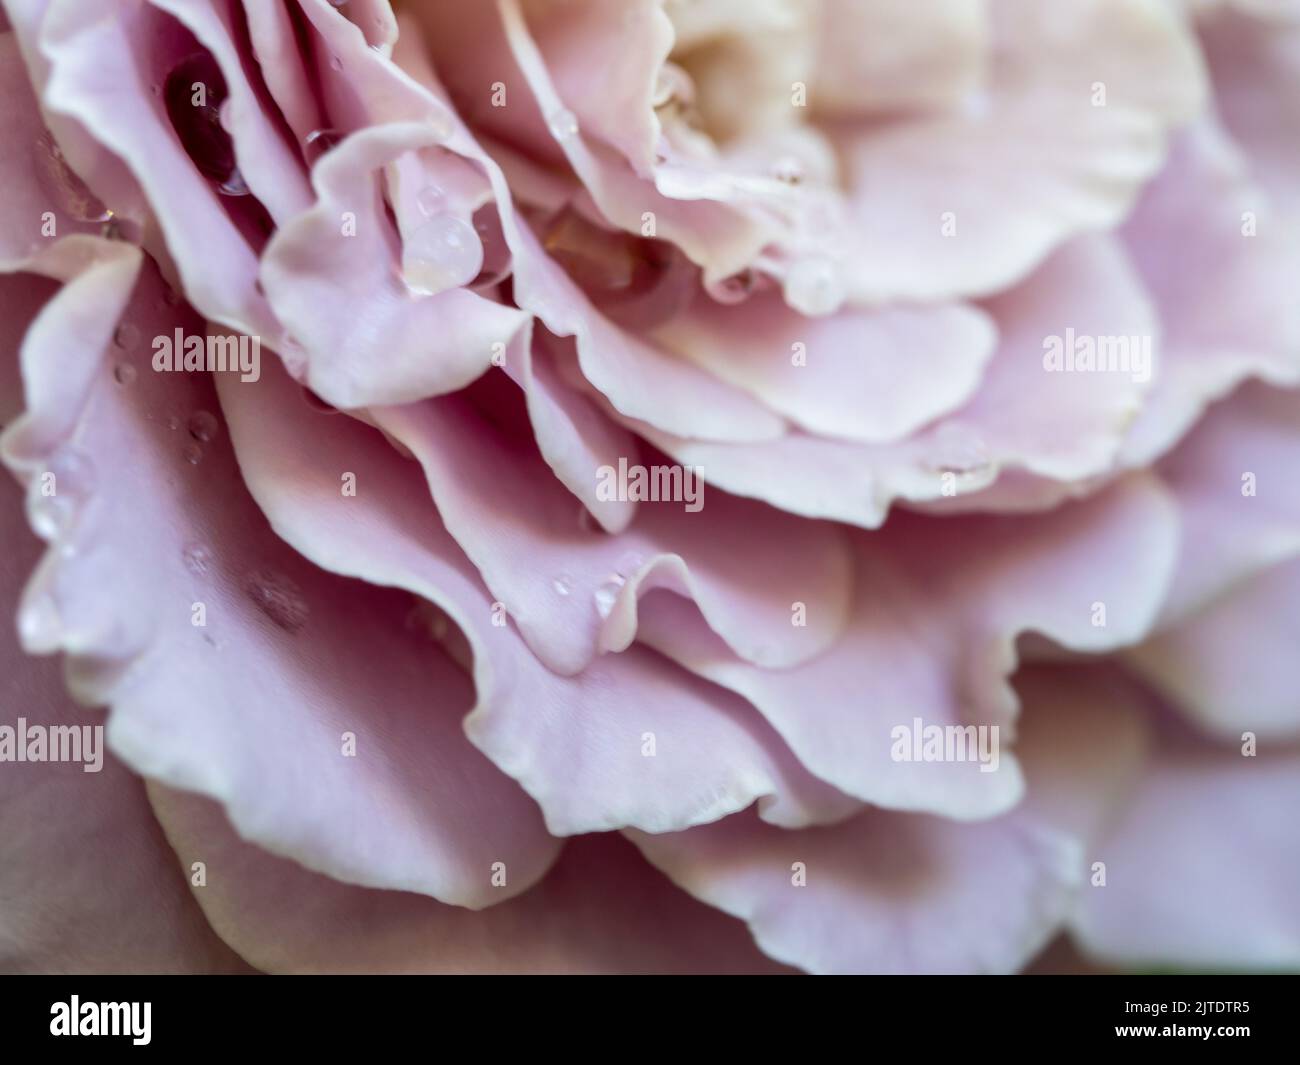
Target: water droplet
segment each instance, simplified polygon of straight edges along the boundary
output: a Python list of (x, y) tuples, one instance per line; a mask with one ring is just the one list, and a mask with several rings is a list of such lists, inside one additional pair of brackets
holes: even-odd
[(121, 323), (115, 331), (113, 339), (115, 345), (121, 349), (128, 350), (135, 347), (140, 337), (140, 332), (137, 327), (129, 323)]
[(212, 440), (217, 434), (219, 427), (218, 421), (214, 415), (206, 411), (197, 411), (190, 417), (188, 424), (188, 430), (191, 436), (197, 441), (204, 443)]
[(986, 472), (991, 465), (988, 448), (981, 436), (973, 428), (949, 421), (938, 428), (933, 438), (930, 466), (938, 472), (971, 475)]
[(24, 649), (32, 653), (48, 652), (57, 648), (62, 632), (62, 624), (57, 605), (48, 593), (41, 593), (24, 598), (18, 613), (17, 623), (21, 643)]
[(181, 427), (181, 419), (174, 413), (168, 415), (166, 422), (168, 429), (175, 431)]
[(772, 174), (778, 180), (791, 185), (799, 184), (805, 176), (804, 164), (796, 157), (788, 155), (777, 159), (772, 168)]
[(747, 268), (720, 281), (706, 283), (706, 290), (712, 299), (722, 304), (733, 305), (741, 303), (748, 299), (756, 289), (758, 281), (756, 272), (752, 268)]
[(403, 277), (409, 289), (418, 295), (430, 295), (468, 284), (480, 273), (483, 261), (483, 247), (472, 225), (464, 219), (450, 213), (443, 213), (435, 216), (411, 233), (403, 244)]
[(569, 596), (571, 592), (571, 579), (566, 576), (562, 576), (553, 580), (552, 586), (556, 593), (563, 597)]
[(336, 8), (341, 8), (345, 6), (348, 2), (348, 0), (329, 0), (331, 5)]
[(594, 596), (596, 608), (602, 618), (608, 618), (612, 611), (621, 589), (626, 584), (625, 580), (621, 575), (613, 574), (597, 589)]
[(268, 568), (249, 574), (244, 583), (244, 590), (256, 607), (277, 626), (287, 632), (294, 633), (301, 629), (307, 620), (309, 610), (298, 586), (292, 580)]
[(250, 191), (239, 170), (236, 166), (231, 172), (226, 179), (219, 184), (218, 191), (225, 196), (238, 197), (249, 195)]
[(53, 456), (46, 469), (39, 471), (29, 484), (26, 499), (26, 508), (30, 525), (39, 536), (48, 541), (63, 535), (73, 524), (84, 509), (93, 494), (95, 478), (94, 464), (87, 454), (75, 449), (66, 449)]
[(329, 66), (336, 71), (341, 71), (343, 68), (343, 63), (340, 57), (336, 55), (330, 57)]
[(196, 575), (204, 575), (209, 571), (212, 560), (211, 552), (207, 547), (201, 544), (194, 543), (183, 547), (182, 558), (186, 568)]
[(342, 139), (342, 135), (334, 129), (322, 128), (311, 131), (304, 139), (304, 154), (309, 162), (313, 164), (322, 156), (334, 148)]
[(186, 444), (182, 450), (182, 456), (190, 465), (198, 465), (202, 460), (204, 456), (204, 452), (202, 448), (198, 443), (192, 441)]
[(118, 384), (124, 386), (128, 386), (136, 380), (137, 374), (135, 367), (129, 364), (123, 363), (117, 366), (114, 371), (114, 377)]
[(788, 304), (801, 313), (811, 317), (824, 316), (835, 312), (842, 306), (845, 296), (843, 285), (837, 270), (829, 260), (819, 257), (810, 257), (794, 262), (786, 276), (784, 286), (785, 297)]
[(418, 192), (416, 198), (417, 205), (422, 213), (427, 218), (431, 218), (443, 211), (446, 204), (446, 193), (441, 187), (431, 182)]
[(557, 140), (564, 141), (575, 137), (579, 131), (579, 123), (573, 112), (565, 108), (561, 108), (548, 116), (548, 126), (552, 134)]

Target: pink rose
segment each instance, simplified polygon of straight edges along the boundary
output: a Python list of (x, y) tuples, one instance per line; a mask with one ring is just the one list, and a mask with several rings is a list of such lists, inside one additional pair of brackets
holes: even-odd
[(1300, 621), (1300, 323), (1294, 292), (1300, 234), (1300, 4), (1290, 0), (481, 0), (243, 0), (3, 0), (4, 412), (4, 588), (16, 611), (0, 726), (0, 966), (7, 970), (1011, 972), (1072, 965), (1270, 968), (1300, 965), (1300, 711), (1293, 636)]

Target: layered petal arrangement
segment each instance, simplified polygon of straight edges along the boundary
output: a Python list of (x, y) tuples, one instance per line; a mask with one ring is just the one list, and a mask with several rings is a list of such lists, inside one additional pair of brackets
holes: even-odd
[(0, 970), (31, 972), (629, 972), (1002, 973), (1069, 963), (1116, 970), (1300, 968), (1300, 486), (1300, 1), (1277, 0), (1, 0), (0, 453), (0, 580), (12, 622), (0, 636)]

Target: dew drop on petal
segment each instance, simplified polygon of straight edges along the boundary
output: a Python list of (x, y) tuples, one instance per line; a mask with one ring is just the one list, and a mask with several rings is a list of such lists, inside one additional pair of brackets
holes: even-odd
[(608, 618), (612, 611), (621, 589), (626, 584), (625, 580), (621, 575), (613, 574), (597, 588), (594, 597), (597, 610), (602, 618)]
[(319, 158), (334, 148), (342, 139), (341, 135), (334, 129), (321, 128), (310, 131), (304, 139), (304, 154), (310, 164), (314, 164)]
[(985, 472), (991, 465), (988, 447), (975, 429), (956, 423), (950, 422), (940, 426), (933, 437), (931, 467), (939, 472), (969, 475)]
[(566, 576), (562, 576), (552, 580), (552, 586), (555, 592), (562, 597), (568, 597), (571, 593), (571, 580)]
[(250, 190), (237, 166), (231, 172), (226, 179), (218, 185), (218, 191), (225, 196), (238, 197), (249, 195)]
[(137, 372), (134, 366), (126, 363), (122, 363), (117, 366), (114, 371), (114, 378), (121, 386), (128, 386), (136, 380)]
[(834, 313), (842, 306), (845, 296), (844, 287), (838, 272), (830, 260), (819, 257), (809, 257), (795, 262), (790, 268), (785, 279), (784, 290), (787, 303), (802, 314), (812, 317), (819, 317)]
[(62, 633), (62, 623), (56, 603), (48, 593), (41, 593), (31, 597), (25, 597), (18, 612), (17, 625), (21, 643), (29, 652), (38, 653), (56, 649)]
[(549, 115), (547, 119), (548, 127), (553, 136), (560, 141), (565, 141), (573, 138), (579, 133), (579, 123), (574, 113), (566, 108), (560, 108)]
[(411, 291), (419, 295), (431, 295), (468, 284), (478, 275), (482, 267), (483, 249), (479, 238), (470, 222), (453, 214), (445, 212), (431, 218), (411, 233), (404, 242), (402, 266), (404, 280)]
[(196, 442), (191, 441), (190, 443), (186, 444), (182, 450), (182, 456), (190, 465), (198, 465), (202, 461), (204, 454), (202, 447)]
[(46, 468), (39, 471), (29, 484), (26, 500), (26, 506), (29, 522), (34, 531), (44, 539), (51, 540), (65, 533), (81, 514), (94, 493), (95, 479), (94, 464), (87, 454), (76, 449), (69, 448), (61, 451), (51, 458)]
[(197, 411), (190, 417), (188, 424), (189, 435), (198, 442), (205, 443), (213, 439), (216, 435), (219, 427), (219, 423), (214, 415), (207, 411)]

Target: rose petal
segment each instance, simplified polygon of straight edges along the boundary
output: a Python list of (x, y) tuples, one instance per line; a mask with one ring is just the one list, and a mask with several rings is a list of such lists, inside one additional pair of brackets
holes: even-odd
[[(6, 762), (0, 774), (0, 839), (4, 840), (0, 874), (0, 895), (5, 901), (0, 920), (0, 968), (9, 973), (113, 973), (234, 972), (246, 968), (212, 933), (176, 867), (176, 858), (155, 822), (141, 782), (104, 748), (101, 737), (94, 749), (102, 759), (97, 766), (89, 747), (80, 748), (85, 762)], [(67, 697), (57, 662), (24, 656), (8, 623), (0, 634), (5, 728), (17, 729), (21, 718), (29, 728), (101, 727), (99, 714), (89, 714)], [(22, 498), (16, 484), (0, 479), (0, 524), (7, 549), (0, 558), (0, 596), (10, 611), (40, 553), (22, 518)], [(0, 373), (6, 398), (22, 393), (8, 360)]]
[(1008, 809), (1020, 798), (1022, 782), (1015, 754), (1002, 752), (1007, 764), (992, 773), (972, 761), (936, 765), (895, 759), (894, 729), (926, 725), (997, 725), (1009, 734), (1016, 716), (1016, 700), (1005, 679), (1016, 665), (1015, 637), (1035, 630), (1074, 650), (1097, 653), (1135, 642), (1150, 630), (1166, 589), (1177, 541), (1176, 514), (1154, 478), (1140, 477), (1093, 498), (1038, 516), (936, 519), (898, 513), (881, 532), (856, 538), (856, 594), (849, 624), (834, 648), (800, 667), (779, 672), (757, 669), (734, 658), (681, 603), (657, 602), (644, 611), (640, 637), (688, 669), (744, 696), (768, 718), (798, 757), (817, 776), (861, 800), (889, 808), (931, 812), (962, 819), (988, 817)]
[(726, 382), (748, 392), (810, 433), (871, 443), (899, 439), (971, 399), (997, 340), (992, 323), (982, 312), (958, 304), (918, 308), (900, 307), (877, 311), (845, 310), (827, 317), (809, 319), (791, 310), (777, 294), (771, 291), (732, 308), (699, 294), (691, 308), (657, 332), (657, 339)]
[(1222, 397), (1249, 375), (1280, 385), (1300, 383), (1300, 316), (1293, 311), (1294, 297), (1287, 279), (1300, 269), (1300, 261), (1258, 188), (1247, 179), (1243, 161), (1214, 124), (1204, 121), (1176, 139), (1167, 168), (1144, 193), (1124, 230), (1124, 241), (1159, 309), (1163, 330), (1160, 371), (1142, 414), (1125, 442), (1123, 461), (1128, 465), (1147, 465), (1181, 436), (1212, 401)]
[(433, 126), (405, 123), (373, 127), (352, 135), (320, 161), (313, 173), (318, 203), (282, 227), (270, 243), (262, 260), (261, 281), (275, 312), (306, 353), (306, 384), (336, 407), (351, 408), (406, 401), (457, 390), (490, 367), (494, 344), (507, 345), (527, 320), (525, 315), (458, 287), (421, 297), (413, 296), (395, 274), (398, 254), (374, 172), (405, 153), (441, 142)]
[[(848, 555), (840, 531), (828, 525), (802, 522), (758, 504), (721, 494), (696, 495), (683, 474), (682, 487), (692, 498), (644, 504), (625, 533), (610, 537), (582, 526), (567, 491), (551, 476), (529, 441), (508, 441), (457, 397), (374, 411), (376, 423), (410, 450), (422, 464), (443, 521), (519, 626), (529, 645), (550, 668), (569, 675), (582, 670), (599, 651), (625, 649), (636, 633), (636, 603), (643, 591), (662, 586), (696, 600), (709, 623), (743, 658), (779, 669), (807, 659), (828, 647), (839, 631), (847, 601)], [(811, 604), (808, 627), (791, 627), (791, 604), (797, 600)], [(755, 572), (769, 575), (760, 585), (752, 579)]]
[[(43, 454), (29, 455), (24, 472), (70, 471), (71, 513), (28, 586), (19, 620), (27, 646), (67, 650), (74, 691), (87, 702), (110, 703), (109, 744), (128, 764), (145, 775), (220, 799), (243, 834), (316, 869), (357, 882), (424, 892), (461, 905), (481, 906), (508, 896), (490, 885), (491, 861), (510, 861), (514, 892), (542, 875), (557, 851), (534, 806), (465, 741), (459, 724), (472, 699), (469, 678), (401, 619), (409, 605), (402, 595), (334, 577), (311, 566), (277, 540), (243, 490), (206, 375), (152, 372), (143, 337), (202, 332), (201, 320), (165, 302), (157, 272), (145, 271), (124, 317), (135, 337), (114, 348), (122, 363), (115, 369), (105, 352), (82, 346), (80, 357), (100, 364), (69, 439), (41, 439)], [(52, 317), (66, 315), (77, 292), (68, 288), (45, 312)], [(57, 373), (59, 361), (51, 353), (24, 359), (43, 373)], [(29, 403), (51, 394), (39, 381), (28, 390)], [(34, 410), (30, 425), (51, 424), (46, 411)], [(53, 343), (60, 334), (53, 330), (28, 342)], [(348, 732), (355, 736), (355, 757), (347, 757)]]
[[(153, 786), (149, 796), (184, 869), (194, 860), (204, 860), (212, 872), (207, 886), (194, 894), (218, 934), (252, 964), (268, 972), (537, 973), (770, 972), (782, 969), (761, 955), (740, 923), (692, 900), (642, 860), (633, 847), (615, 835), (595, 835), (572, 840), (548, 875), (527, 893), (476, 913), (412, 894), (366, 889), (338, 882), (266, 853), (238, 838), (215, 803)], [(514, 873), (505, 870), (507, 888)]]
[(1084, 892), (1082, 909), (1074, 923), (1074, 935), (1089, 955), (1141, 969), (1172, 966), (1195, 969), (1293, 969), (1300, 964), (1300, 914), (1294, 902), (1300, 891), (1300, 840), (1294, 830), (1294, 812), (1300, 802), (1300, 758), (1294, 748), (1245, 758), (1235, 749), (1212, 750), (1203, 745), (1187, 744), (1168, 749), (1148, 765), (1119, 825), (1096, 852), (1106, 865), (1106, 886)]
[[(468, 560), (431, 511), (411, 504), (423, 494), (419, 469), (399, 457), (376, 432), (358, 422), (314, 414), (297, 398), (295, 385), (282, 373), (274, 370), (255, 386), (223, 381), (222, 398), (245, 478), (278, 532), (307, 557), (330, 570), (374, 584), (401, 587), (438, 605), (445, 614), (433, 618), (434, 629), (450, 645), (452, 621), (465, 634), (479, 700), (464, 726), (473, 742), (541, 804), (552, 833), (569, 834), (634, 825), (653, 831), (682, 827), (741, 809), (759, 797), (772, 818), (799, 822), (837, 818), (856, 805), (808, 776), (757, 714), (739, 699), (687, 675), (643, 647), (601, 657), (572, 679), (547, 671), (508, 624), (502, 604), (493, 602)], [(355, 476), (356, 496), (343, 497), (338, 489), (341, 469)]]
[[(1023, 278), (1056, 247), (1077, 234), (1111, 227), (1125, 215), (1142, 184), (1164, 161), (1164, 131), (1200, 108), (1203, 90), (1196, 44), (1180, 18), (1159, 0), (1081, 0), (1066, 7), (1027, 0), (993, 0), (993, 51), (989, 85), (965, 113), (915, 119), (846, 134), (843, 144), (855, 205), (853, 245), (875, 250), (846, 261), (850, 289), (859, 299), (943, 299), (992, 293)], [(1104, 90), (1104, 106), (1093, 103)]]

